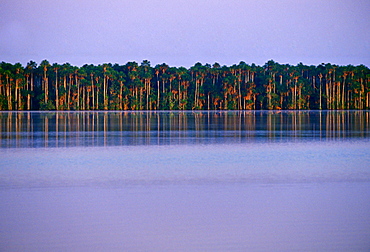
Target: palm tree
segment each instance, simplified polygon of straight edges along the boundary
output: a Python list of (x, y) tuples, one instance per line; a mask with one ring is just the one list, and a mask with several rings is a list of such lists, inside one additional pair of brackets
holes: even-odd
[(160, 99), (160, 81), (159, 77), (160, 69), (160, 65), (156, 65), (154, 69), (154, 72), (156, 76), (157, 90), (157, 100), (156, 107), (157, 111), (159, 109)]
[(177, 69), (178, 87), (179, 91), (178, 100), (178, 109), (183, 110), (184, 110), (187, 104), (188, 89), (190, 80), (190, 75), (188, 74), (188, 70), (184, 67), (180, 67)]
[(149, 98), (151, 94), (151, 85), (152, 73), (152, 69), (150, 66), (150, 61), (146, 60), (144, 60), (141, 64), (139, 72), (140, 76), (144, 83), (144, 89), (146, 93), (146, 110), (152, 110), (151, 103), (149, 100)]
[(56, 110), (59, 110), (59, 92), (58, 75), (58, 70), (60, 69), (60, 65), (59, 65), (56, 63), (55, 62), (52, 66), (53, 70), (55, 73), (55, 104)]
[(34, 95), (33, 93), (34, 89), (34, 72), (37, 67), (37, 65), (34, 61), (30, 61), (27, 65), (25, 70), (27, 79), (27, 91), (28, 89), (27, 96), (27, 110), (31, 110), (32, 109), (31, 94)]
[(3, 62), (1, 63), (2, 67), (2, 75), (5, 76), (6, 83), (5, 86), (5, 94), (7, 102), (7, 108), (8, 110), (12, 110), (13, 108), (13, 98), (12, 100), (13, 94), (12, 82), (13, 80), (13, 71), (14, 73), (13, 67), (12, 65), (8, 63)]
[(48, 77), (47, 75), (48, 67), (50, 67), (50, 63), (46, 60), (43, 60), (40, 65), (41, 70), (42, 68), (43, 74), (42, 85), (42, 89), (44, 92), (44, 101), (45, 107), (48, 103), (48, 101), (49, 93), (48, 95), (49, 89)]
[(16, 63), (14, 66), (15, 76), (15, 98), (16, 108), (17, 110), (21, 110), (22, 108), (22, 100), (21, 96), (22, 88), (22, 84), (24, 77), (23, 73), (24, 69), (22, 65), (20, 63)]
[(112, 76), (113, 69), (112, 68), (110, 64), (104, 64), (100, 67), (103, 69), (103, 98), (104, 110), (108, 110), (108, 102), (109, 98), (108, 95), (109, 77)]
[(262, 66), (248, 65), (242, 61), (237, 65), (227, 66), (221, 66), (217, 63), (203, 65), (199, 62), (189, 69), (182, 67), (170, 67), (165, 64), (157, 65), (152, 69), (149, 61), (145, 60), (139, 65), (135, 62), (129, 62), (125, 65), (121, 66), (117, 64), (87, 65), (80, 67), (71, 66), (68, 62), (62, 65), (55, 63), (51, 65), (45, 60), (37, 67), (36, 62), (30, 61), (25, 68), (19, 63), (13, 65), (5, 62), (0, 62), (0, 109), (16, 110), (27, 109), (73, 109), (78, 110), (101, 109), (118, 109), (122, 110), (131, 109), (180, 109), (316, 109), (365, 109), (370, 107), (370, 69), (365, 66), (340, 66), (328, 64), (321, 64), (317, 66), (306, 66), (301, 63), (295, 66), (280, 64), (271, 60)]
[(135, 62), (128, 62), (125, 66), (125, 67), (127, 71), (128, 83), (129, 90), (131, 91), (131, 109), (136, 110), (141, 108), (138, 107), (139, 103), (138, 92), (138, 88), (140, 85), (140, 81), (138, 75), (138, 64)]

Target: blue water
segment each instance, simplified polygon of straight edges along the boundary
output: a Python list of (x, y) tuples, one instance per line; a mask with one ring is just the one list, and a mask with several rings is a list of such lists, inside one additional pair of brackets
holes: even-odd
[(0, 113), (0, 251), (272, 251), (369, 251), (370, 245), (370, 112), (366, 111), (283, 112), (277, 111), (238, 111), (234, 112), (6, 112)]
[(197, 144), (225, 144), (267, 142), (284, 142), (356, 139), (370, 139), (370, 111), (301, 111), (297, 112), (289, 111), (260, 111), (182, 112), (164, 112), (25, 112), (0, 112), (0, 148), (7, 148), (72, 147), (149, 145), (171, 145), (178, 144), (182, 145)]

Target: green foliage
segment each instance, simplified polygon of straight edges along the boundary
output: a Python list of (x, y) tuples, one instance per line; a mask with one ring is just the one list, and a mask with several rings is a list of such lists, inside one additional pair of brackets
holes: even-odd
[(0, 95), (0, 110), (7, 110), (7, 97), (4, 95)]
[(40, 102), (40, 110), (55, 110), (55, 106), (52, 102), (52, 101), (49, 100), (47, 103), (43, 102)]
[(17, 109), (28, 109), (55, 110), (57, 103), (60, 110), (106, 109), (113, 110), (142, 110), (146, 109), (153, 110), (230, 109), (228, 110), (245, 109), (365, 109), (370, 105), (370, 69), (363, 65), (357, 66), (340, 66), (329, 64), (321, 64), (317, 66), (307, 66), (300, 63), (296, 66), (277, 63), (271, 59), (262, 66), (250, 65), (242, 61), (238, 65), (222, 66), (217, 63), (204, 65), (198, 62), (188, 69), (183, 67), (171, 67), (164, 63), (153, 67), (147, 59), (140, 64), (133, 62), (129, 62), (123, 65), (109, 63), (96, 66), (91, 64), (80, 67), (73, 66), (68, 63), (61, 65), (43, 60), (38, 67), (36, 62), (30, 61), (25, 68), (20, 63), (12, 64), (4, 62), (0, 62), (0, 110)]

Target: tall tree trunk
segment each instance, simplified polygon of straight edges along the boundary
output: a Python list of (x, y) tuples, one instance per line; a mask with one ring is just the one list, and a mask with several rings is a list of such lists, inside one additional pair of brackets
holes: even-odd
[(159, 75), (159, 71), (156, 72), (157, 80), (157, 104), (156, 109), (159, 110), (160, 106), (160, 86)]
[(96, 94), (96, 108), (94, 109), (98, 110), (99, 108), (99, 89), (97, 85)]
[(330, 102), (330, 91), (329, 87), (330, 83), (330, 79), (328, 80), (327, 76), (326, 78), (326, 94), (327, 98), (326, 96), (327, 101), (326, 99), (327, 105), (327, 109), (331, 109)]
[(242, 100), (241, 89), (241, 73), (239, 73), (238, 78), (238, 108), (239, 110), (242, 109), (242, 105), (241, 98)]
[(107, 79), (105, 75), (104, 74), (103, 87), (103, 96), (104, 106), (104, 110), (108, 110), (107, 92), (106, 89), (107, 91), (106, 85), (107, 87)]
[(55, 71), (56, 75), (55, 84), (56, 100), (55, 103), (56, 101), (56, 110), (59, 110), (59, 92), (58, 88), (59, 90), (58, 79), (58, 70)]
[[(95, 91), (94, 84), (93, 80), (94, 82), (93, 74), (90, 74), (91, 79), (91, 83), (92, 99), (92, 108), (95, 109)], [(89, 108), (90, 110), (90, 105)]]
[(62, 104), (65, 110), (66, 107), (65, 104), (66, 106), (67, 98), (67, 76), (65, 75), (64, 74), (63, 79), (64, 94), (63, 97), (63, 104)]
[(15, 101), (16, 105), (15, 109), (19, 110), (20, 101), (18, 95), (19, 90), (17, 89), (19, 89), (19, 85), (18, 84), (19, 81), (16, 77), (15, 82)]
[(179, 80), (178, 84), (179, 88), (178, 99), (178, 108), (180, 111), (181, 107), (181, 80)]
[(363, 78), (360, 78), (360, 82), (361, 88), (359, 100), (360, 104), (359, 105), (359, 109), (363, 109), (363, 101), (362, 97), (364, 93), (364, 91)]
[(7, 96), (8, 106), (8, 110), (12, 110), (12, 94), (11, 90), (12, 92), (11, 83), (9, 81), (9, 76), (6, 76), (7, 82), (6, 89), (7, 87)]
[(27, 106), (27, 110), (31, 110), (29, 108), (30, 104), (30, 100), (29, 91), (30, 91), (29, 84), (29, 75), (27, 75), (26, 78), (26, 85), (25, 89), (27, 90), (27, 99), (26, 104), (27, 104), (26, 108)]
[(297, 109), (297, 79), (295, 79), (294, 90), (294, 109)]
[[(31, 72), (30, 86), (30, 90), (32, 93), (34, 88), (33, 77), (33, 73)], [(28, 94), (29, 100), (28, 107), (29, 109), (27, 110), (31, 110), (32, 109), (31, 94)]]
[(83, 84), (81, 88), (82, 90), (82, 110), (85, 110), (86, 108), (86, 86), (84, 85)]
[(46, 73), (47, 69), (45, 65), (44, 67), (44, 79), (43, 77), (44, 83), (44, 93), (45, 91), (44, 95), (45, 93), (44, 99), (46, 105), (48, 102), (48, 78)]
[(119, 98), (119, 106), (120, 110), (123, 110), (123, 82), (121, 81), (119, 81), (120, 85)]
[(142, 90), (143, 91), (142, 87), (140, 87), (140, 91), (139, 106), (139, 110), (142, 110), (142, 92), (143, 94)]
[(319, 109), (322, 110), (322, 77), (324, 77), (320, 74), (319, 78), (320, 82), (319, 91)]
[(198, 106), (198, 92), (199, 86), (198, 81), (196, 78), (195, 83), (196, 84), (195, 91), (194, 104), (194, 108), (197, 108)]
[(75, 77), (75, 81), (77, 89), (77, 96), (76, 109), (80, 110), (80, 87), (78, 77), (76, 73)]
[(345, 109), (345, 86), (346, 76), (344, 76), (343, 79), (342, 89), (341, 106), (342, 109)]
[(70, 109), (71, 91), (72, 79), (70, 75), (68, 85), (67, 100), (67, 107), (69, 111)]

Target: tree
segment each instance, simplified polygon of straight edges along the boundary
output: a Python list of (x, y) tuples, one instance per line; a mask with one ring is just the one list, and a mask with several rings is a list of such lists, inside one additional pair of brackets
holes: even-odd
[(36, 62), (32, 61), (28, 62), (26, 67), (25, 69), (25, 73), (27, 81), (26, 80), (27, 86), (27, 110), (31, 110), (32, 108), (32, 103), (31, 99), (34, 94), (33, 92), (34, 90), (34, 73), (37, 66)]
[(184, 67), (171, 67), (164, 63), (152, 67), (149, 61), (145, 60), (139, 65), (135, 62), (129, 62), (124, 65), (106, 63), (102, 65), (85, 65), (81, 67), (73, 66), (68, 63), (61, 65), (57, 63), (50, 64), (47, 60), (43, 60), (37, 68), (36, 62), (30, 61), (24, 68), (20, 63), (14, 64), (0, 62), (0, 110), (28, 110), (35, 109), (48, 110), (52, 109), (63, 110), (88, 110), (92, 109), (117, 110), (142, 110), (205, 109), (209, 110), (224, 109), (238, 110), (245, 109), (368, 109), (370, 105), (370, 69), (364, 65), (354, 66), (339, 66), (328, 63), (315, 66), (307, 66), (301, 63), (295, 66), (287, 64), (283, 65), (271, 60), (260, 66), (253, 64), (249, 65), (242, 61), (229, 67), (214, 63), (214, 65), (198, 63), (188, 69)]
[(49, 90), (49, 85), (47, 71), (48, 71), (48, 67), (50, 67), (50, 65), (49, 61), (45, 60), (43, 60), (40, 65), (40, 67), (43, 72), (42, 85), (42, 89), (44, 92), (44, 103), (45, 105), (48, 104)]
[(150, 66), (150, 61), (146, 60), (144, 60), (141, 64), (139, 72), (140, 76), (144, 84), (144, 90), (146, 94), (146, 110), (150, 110), (152, 109), (151, 102), (149, 99), (149, 98), (151, 94), (151, 84), (152, 74), (152, 70)]
[(58, 70), (60, 69), (60, 65), (56, 63), (55, 62), (52, 66), (52, 68), (55, 73), (55, 85), (54, 83), (55, 89), (55, 106), (56, 110), (59, 110), (59, 85), (58, 81), (59, 83), (58, 76)]

